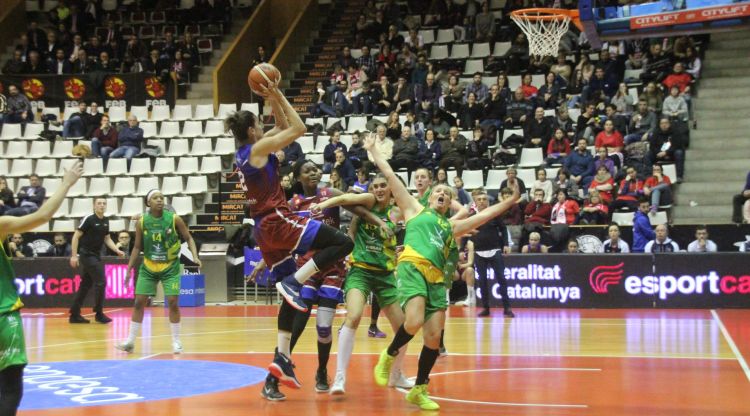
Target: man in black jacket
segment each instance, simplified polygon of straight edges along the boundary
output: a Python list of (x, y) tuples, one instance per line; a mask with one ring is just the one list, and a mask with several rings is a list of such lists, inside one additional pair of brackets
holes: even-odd
[(47, 61), (47, 72), (51, 74), (58, 75), (63, 75), (72, 73), (72, 65), (70, 61), (66, 58), (64, 50), (60, 48), (56, 50), (54, 59)]
[(660, 120), (659, 126), (654, 132), (651, 137), (650, 149), (651, 165), (660, 161), (674, 160), (675, 164), (677, 177), (676, 183), (681, 183), (683, 179), (684, 173), (685, 151), (687, 143), (687, 138), (684, 132), (673, 128), (669, 119), (665, 117)]
[[(500, 215), (478, 228), (476, 233), (470, 238), (474, 245), (474, 267), (477, 271), (483, 308), (478, 316), (483, 317), (490, 316), (490, 298), (495, 291), (489, 285), (487, 270), (492, 267), (496, 281), (499, 285), (505, 317), (514, 317), (508, 296), (508, 285), (504, 273), (503, 253), (510, 253), (510, 235)], [(488, 195), (484, 189), (478, 188), (471, 193), (476, 205), (477, 211), (480, 212), (489, 207)]]
[(6, 211), (4, 215), (23, 216), (35, 212), (41, 206), (45, 199), (46, 193), (45, 188), (41, 186), (41, 181), (38, 175), (33, 174), (29, 177), (30, 185), (28, 186), (23, 186), (17, 195), (18, 202), (16, 208), (12, 208)]
[(401, 136), (398, 140), (394, 141), (392, 158), (389, 162), (394, 171), (405, 167), (408, 171), (412, 171), (417, 165), (418, 148), (419, 144), (415, 136), (412, 135), (411, 128), (408, 126), (403, 126), (401, 132)]
[(380, 115), (389, 113), (394, 108), (393, 103), (393, 99), (395, 91), (389, 82), (387, 76), (381, 75), (379, 84), (377, 86), (373, 85), (372, 92), (372, 102), (374, 105), (374, 114)]
[(64, 122), (62, 138), (77, 137), (84, 137), (89, 130), (89, 122), (90, 118), (87, 112), (87, 105), (84, 101), (80, 101), (78, 105), (78, 112), (71, 114), (69, 118)]
[(524, 134), (526, 142), (524, 147), (531, 148), (542, 148), (545, 154), (546, 153), (547, 145), (552, 135), (552, 122), (544, 116), (544, 110), (541, 106), (535, 109), (534, 117), (527, 120), (524, 126)]

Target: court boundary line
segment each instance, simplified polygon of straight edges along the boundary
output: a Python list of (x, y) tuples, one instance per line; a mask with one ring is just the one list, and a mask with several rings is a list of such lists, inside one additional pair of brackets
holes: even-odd
[[(723, 358), (721, 357), (676, 357), (654, 356), (626, 356), (604, 355), (555, 355), (533, 354), (510, 354), (470, 353), (451, 353), (447, 357), (454, 356), (499, 357), (510, 357), (561, 358), (604, 358), (627, 359), (676, 359), (699, 360), (728, 360), (733, 361), (736, 359), (732, 357)], [(273, 351), (222, 351), (218, 352), (214, 351), (186, 351), (182, 354), (192, 354), (200, 355), (209, 354), (224, 355), (235, 354), (241, 355), (256, 354), (273, 354)], [(317, 355), (317, 352), (307, 351), (300, 351), (298, 352), (293, 352), (291, 356), (298, 355)], [(366, 355), (377, 356), (381, 353), (375, 352), (353, 352), (352, 355)], [(413, 353), (407, 353), (408, 356), (420, 356), (418, 351)], [(331, 351), (330, 355), (337, 355), (338, 352)]]
[(733, 339), (729, 333), (715, 309), (711, 309), (711, 313), (714, 319), (718, 325), (721, 332), (735, 356), (735, 357), (749, 382), (750, 380), (750, 368), (744, 358), (742, 354), (739, 350)]
[[(108, 338), (104, 339), (85, 341), (44, 345), (40, 345), (26, 348), (27, 350), (66, 346), (96, 343), (107, 343), (116, 342), (120, 339), (114, 338)], [(184, 333), (180, 334), (180, 336), (195, 336), (219, 334), (229, 333), (246, 332), (275, 331), (278, 329), (274, 328), (255, 328), (253, 329), (248, 329), (225, 331), (210, 331), (206, 332)], [(149, 339), (171, 337), (171, 334), (142, 336), (135, 338), (138, 339)]]
[[(431, 373), (430, 376), (438, 376), (456, 374), (491, 372), (532, 371), (560, 371), (564, 372), (569, 371), (596, 372), (601, 372), (603, 369), (597, 368), (554, 367), (519, 367), (515, 368), (478, 369), (466, 370), (460, 370)], [(430, 395), (429, 397), (433, 399), (450, 402), (500, 406), (509, 407), (532, 407), (555, 408), (588, 408), (589, 406), (585, 404), (554, 404), (532, 403), (498, 402), (491, 402), (470, 400), (449, 398)], [(408, 393), (407, 389), (397, 388), (397, 390), (403, 393)], [(410, 377), (409, 380), (415, 380), (417, 377)]]
[(155, 353), (148, 355), (139, 357), (138, 360), (145, 360), (157, 357), (158, 356), (163, 354), (165, 353)]

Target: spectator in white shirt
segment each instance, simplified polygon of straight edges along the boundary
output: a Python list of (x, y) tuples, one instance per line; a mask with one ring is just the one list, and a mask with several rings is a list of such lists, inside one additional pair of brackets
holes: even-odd
[(708, 239), (709, 234), (706, 227), (702, 225), (697, 227), (695, 237), (696, 235), (696, 240), (692, 242), (688, 245), (687, 252), (717, 252), (717, 245), (713, 241)]
[[(386, 137), (386, 128), (384, 124), (379, 124), (376, 129), (376, 133), (375, 146), (387, 160), (391, 160), (393, 153), (393, 142), (390, 138)], [(372, 162), (373, 160), (371, 153), (368, 151), (368, 157)]]
[(610, 238), (604, 242), (600, 250), (601, 253), (629, 253), (630, 249), (629, 244), (620, 238), (620, 230), (619, 225), (612, 223), (608, 228), (608, 234)]

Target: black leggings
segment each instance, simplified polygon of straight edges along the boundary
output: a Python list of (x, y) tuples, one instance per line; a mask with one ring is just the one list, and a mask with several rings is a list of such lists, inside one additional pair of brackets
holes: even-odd
[(0, 371), (0, 416), (15, 416), (17, 408), (20, 404), (23, 394), (23, 370), (26, 365), (13, 365)]
[(310, 248), (317, 251), (312, 257), (318, 270), (324, 270), (331, 266), (336, 262), (342, 259), (352, 251), (354, 247), (352, 240), (345, 234), (328, 225), (322, 224), (315, 237)]

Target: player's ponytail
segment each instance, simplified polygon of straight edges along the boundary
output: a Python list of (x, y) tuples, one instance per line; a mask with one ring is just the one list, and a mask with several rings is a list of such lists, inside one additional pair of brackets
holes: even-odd
[(256, 116), (248, 111), (242, 110), (240, 111), (234, 112), (228, 115), (224, 121), (225, 131), (231, 131), (237, 141), (243, 143), (249, 141), (248, 129), (256, 126)]

